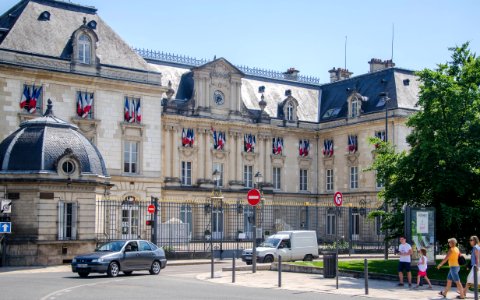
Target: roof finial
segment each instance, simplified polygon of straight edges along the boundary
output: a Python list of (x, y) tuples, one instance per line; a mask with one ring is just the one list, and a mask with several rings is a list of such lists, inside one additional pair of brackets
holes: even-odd
[(48, 99), (47, 104), (48, 102), (47, 106), (47, 109), (44, 115), (45, 116), (53, 116), (53, 107), (52, 100), (50, 99)]
[(86, 25), (87, 20), (85, 16), (83, 19), (83, 25)]

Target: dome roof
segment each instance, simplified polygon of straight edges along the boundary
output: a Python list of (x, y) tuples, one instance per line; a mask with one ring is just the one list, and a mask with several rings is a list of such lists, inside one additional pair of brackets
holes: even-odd
[(91, 175), (95, 176), (108, 177), (108, 175), (102, 155), (96, 147), (79, 131), (77, 126), (68, 123), (58, 118), (53, 115), (52, 103), (49, 98), (46, 112), (44, 116), (27, 121), (21, 123), (19, 129), (13, 133), (0, 143), (0, 173), (57, 173), (57, 165), (60, 159), (67, 155), (77, 161), (80, 175)]

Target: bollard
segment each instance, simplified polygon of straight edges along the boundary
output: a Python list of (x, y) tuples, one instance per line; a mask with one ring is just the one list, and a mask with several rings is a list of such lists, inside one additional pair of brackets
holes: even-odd
[[(479, 285), (478, 278), (478, 266), (475, 265), (473, 268), (474, 274), (474, 298), (475, 300), (479, 300), (478, 293), (478, 283)], [(478, 262), (477, 263), (478, 265)]]
[(282, 285), (282, 258), (279, 254), (278, 259), (278, 287), (281, 287)]
[(236, 269), (235, 271), (236, 265), (235, 267), (236, 263), (236, 254), (234, 250), (232, 260), (232, 283), (235, 283), (235, 275)]
[(368, 279), (368, 260), (366, 259), (364, 259), (364, 269), (365, 285), (365, 295), (367, 295), (369, 294)]

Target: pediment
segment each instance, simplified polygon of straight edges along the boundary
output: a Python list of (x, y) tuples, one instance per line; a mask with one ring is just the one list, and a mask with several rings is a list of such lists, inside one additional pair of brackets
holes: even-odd
[(199, 70), (209, 72), (212, 77), (216, 77), (229, 78), (233, 75), (237, 75), (243, 77), (245, 74), (227, 60), (223, 58), (219, 58), (198, 67), (191, 69), (194, 70)]

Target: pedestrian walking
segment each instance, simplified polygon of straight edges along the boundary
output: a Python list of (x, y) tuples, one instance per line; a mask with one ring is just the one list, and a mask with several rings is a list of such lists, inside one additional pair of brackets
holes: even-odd
[(447, 294), (451, 287), (453, 282), (455, 282), (459, 294), (458, 299), (465, 299), (464, 295), (463, 288), (462, 284), (460, 280), (459, 273), (460, 268), (459, 261), (460, 252), (457, 246), (457, 239), (453, 238), (448, 239), (449, 250), (446, 256), (440, 263), (437, 267), (439, 270), (448, 260), (449, 268), (449, 272), (447, 278), (447, 283), (444, 291), (440, 291), (439, 294), (446, 298)]
[(417, 283), (415, 289), (419, 288), (421, 276), (422, 278), (423, 276), (429, 285), (429, 289), (433, 288), (431, 283), (427, 275), (427, 267), (428, 269), (427, 263), (428, 259), (426, 255), (427, 255), (427, 251), (425, 248), (421, 248), (418, 252), (420, 257), (417, 266), (418, 266)]
[[(476, 236), (471, 236), (469, 240), (470, 244), (472, 248), (471, 257), (471, 268), (469, 273), (467, 277), (467, 281), (465, 285), (463, 297), (466, 297), (466, 293), (468, 292), (469, 288), (474, 286), (474, 278), (475, 266), (479, 267), (480, 257), (480, 247), (479, 238)], [(480, 271), (479, 272), (478, 270), (477, 275), (480, 280)]]
[(411, 263), (412, 248), (411, 245), (406, 242), (406, 240), (405, 236), (401, 236), (400, 238), (399, 255), (400, 256), (398, 270), (399, 277), (399, 281), (398, 286), (404, 286), (403, 270), (407, 273), (408, 284), (410, 288), (412, 286)]

